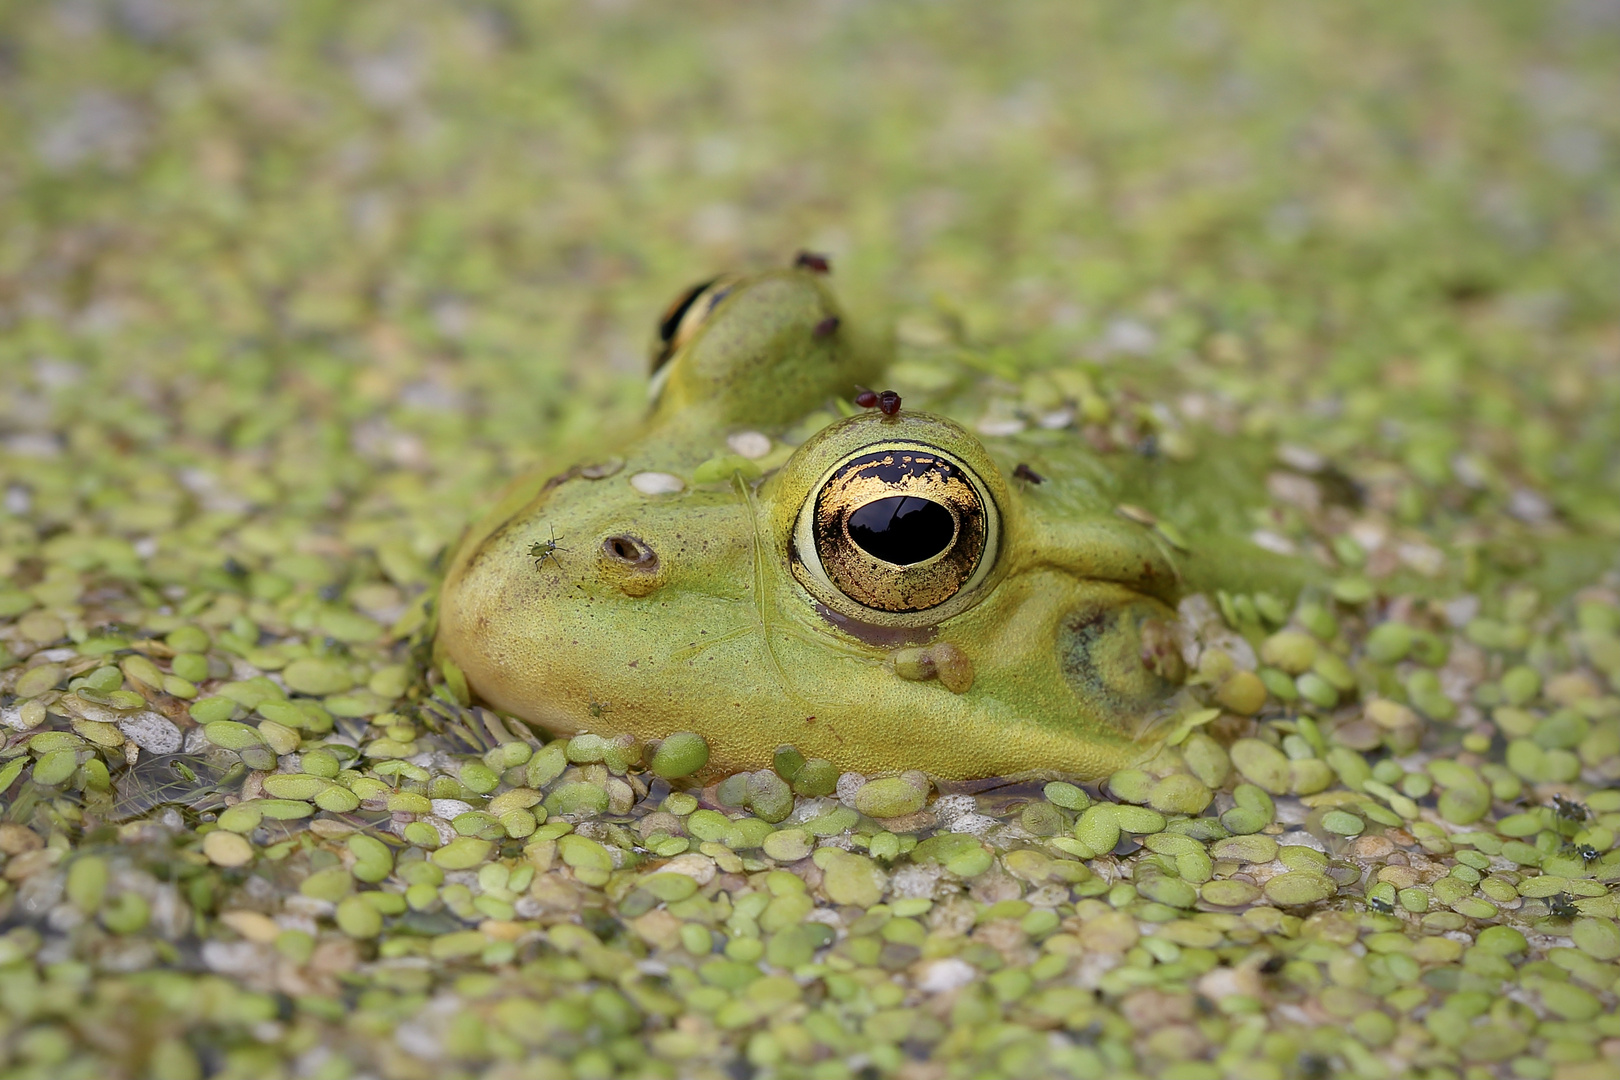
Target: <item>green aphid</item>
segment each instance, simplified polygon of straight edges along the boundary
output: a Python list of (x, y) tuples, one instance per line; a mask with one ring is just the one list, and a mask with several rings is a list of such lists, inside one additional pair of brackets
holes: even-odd
[(535, 560), (535, 569), (540, 570), (548, 559), (561, 569), (561, 562), (557, 553), (569, 550), (561, 544), (553, 529), (547, 539), (534, 541), (527, 554)]

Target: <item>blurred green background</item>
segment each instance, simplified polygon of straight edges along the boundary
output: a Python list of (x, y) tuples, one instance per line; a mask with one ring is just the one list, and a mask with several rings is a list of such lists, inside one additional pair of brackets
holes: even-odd
[[(832, 255), (836, 285), (856, 309), (899, 320), (906, 340), (952, 339), (994, 354), (1008, 371), (1084, 359), (1123, 377), (1211, 385), (1248, 407), (1251, 421), (1331, 451), (1372, 449), (1440, 486), (1464, 452), (1503, 497), (1520, 483), (1547, 489), (1575, 517), (1610, 518), (1620, 339), (1615, 321), (1620, 7), (1611, 2), (1371, 4), (806, 3), (802, 4), (7, 2), (0, 12), (0, 344), (7, 476), (26, 489), (4, 527), (157, 538), (160, 577), (184, 574), (246, 515), (289, 542), (320, 518), (357, 540), (380, 528), (427, 557), (492, 485), (550, 445), (588, 440), (606, 419), (635, 415), (654, 316), (680, 287), (726, 268), (779, 264), (804, 247)], [(206, 525), (191, 513), (198, 500), (225, 508)]]

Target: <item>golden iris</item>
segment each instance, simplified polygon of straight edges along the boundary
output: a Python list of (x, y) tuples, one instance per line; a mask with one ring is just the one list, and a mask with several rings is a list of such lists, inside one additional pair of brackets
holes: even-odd
[(995, 528), (993, 509), (981, 482), (963, 464), (932, 448), (918, 445), (898, 445), (860, 452), (835, 466), (814, 496), (808, 522), (815, 555), (827, 581), (848, 599), (875, 611), (901, 614), (928, 611), (955, 597), (979, 572)]

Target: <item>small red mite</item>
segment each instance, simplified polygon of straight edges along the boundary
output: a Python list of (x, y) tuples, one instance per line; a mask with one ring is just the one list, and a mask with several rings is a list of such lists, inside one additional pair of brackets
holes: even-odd
[(879, 397), (877, 393), (869, 389), (861, 388), (854, 398), (854, 403), (861, 408), (869, 409), (878, 405)]
[(830, 263), (827, 257), (823, 255), (806, 251), (800, 251), (795, 259), (794, 266), (798, 268), (803, 268), (818, 274), (830, 274)]
[(821, 339), (829, 336), (837, 330), (840, 324), (839, 316), (828, 316), (816, 324), (812, 332), (814, 338)]
[(885, 390), (878, 395), (878, 408), (886, 417), (893, 417), (899, 412), (901, 405), (901, 397), (897, 392), (890, 390)]

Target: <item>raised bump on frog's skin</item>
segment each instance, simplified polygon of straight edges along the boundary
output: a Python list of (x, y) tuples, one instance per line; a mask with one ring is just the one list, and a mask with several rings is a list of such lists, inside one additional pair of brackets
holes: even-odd
[(594, 481), (608, 478), (616, 474), (624, 468), (624, 460), (616, 457), (580, 467), (578, 475), (584, 479)]
[(685, 489), (685, 481), (673, 474), (653, 471), (635, 473), (630, 479), (631, 486), (640, 493), (650, 496), (676, 494)]
[(748, 460), (757, 460), (769, 454), (772, 446), (772, 441), (769, 436), (757, 431), (747, 430), (731, 434), (726, 440), (729, 450)]
[(1153, 528), (1157, 523), (1157, 517), (1150, 512), (1133, 504), (1121, 503), (1115, 507), (1116, 513), (1125, 518), (1148, 528)]
[(911, 647), (899, 649), (889, 655), (897, 676), (908, 681), (924, 681), (936, 679), (947, 689), (956, 694), (966, 693), (971, 687), (974, 680), (973, 664), (965, 652), (950, 642), (940, 642), (924, 647)]

